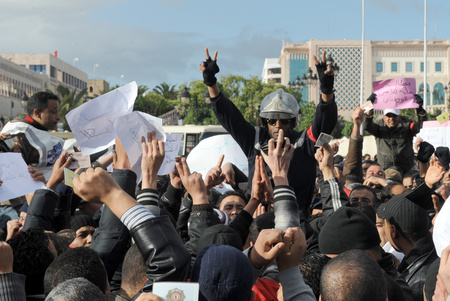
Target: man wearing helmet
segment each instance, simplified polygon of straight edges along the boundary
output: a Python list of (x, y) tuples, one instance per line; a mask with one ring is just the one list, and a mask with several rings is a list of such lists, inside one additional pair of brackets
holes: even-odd
[[(281, 129), (285, 140), (290, 139), (288, 145), (295, 148), (288, 174), (289, 185), (294, 189), (299, 205), (299, 209), (302, 210), (308, 207), (312, 199), (316, 175), (316, 166), (314, 145), (321, 132), (330, 134), (337, 122), (337, 108), (334, 97), (333, 88), (334, 78), (332, 66), (325, 64), (325, 51), (323, 52), (321, 64), (313, 55), (319, 77), (321, 92), (321, 99), (316, 109), (316, 113), (312, 125), (306, 130), (299, 132), (294, 130), (300, 118), (300, 112), (297, 100), (290, 94), (285, 92), (281, 89), (266, 96), (261, 103), (260, 112), (263, 127), (254, 127), (246, 121), (238, 109), (220, 90), (216, 83), (217, 81), (215, 74), (219, 72), (217, 64), (217, 50), (212, 60), (207, 49), (205, 49), (207, 60), (200, 65), (200, 70), (203, 74), (204, 82), (208, 87), (213, 109), (220, 123), (233, 137), (247, 156), (249, 164), (249, 179), (253, 179), (255, 157), (262, 151), (266, 151), (269, 139), (281, 137)], [(251, 192), (251, 180), (246, 193)], [(272, 172), (268, 171), (269, 177)]]

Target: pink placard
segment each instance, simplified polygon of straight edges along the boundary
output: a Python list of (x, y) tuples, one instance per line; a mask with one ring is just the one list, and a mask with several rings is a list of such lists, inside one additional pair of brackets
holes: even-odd
[(373, 82), (373, 90), (377, 97), (373, 104), (374, 109), (395, 109), (418, 108), (418, 104), (414, 101), (414, 94), (416, 94), (416, 83), (414, 78), (395, 78), (397, 79), (392, 79)]

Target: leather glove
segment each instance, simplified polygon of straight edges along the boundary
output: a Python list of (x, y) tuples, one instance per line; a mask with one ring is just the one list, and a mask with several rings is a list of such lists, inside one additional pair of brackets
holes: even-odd
[(217, 79), (215, 76), (220, 70), (217, 64), (217, 61), (215, 61), (210, 58), (204, 62), (205, 66), (205, 69), (203, 73), (204, 83), (208, 86), (212, 86), (217, 83)]
[(417, 158), (420, 162), (425, 163), (427, 163), (432, 155), (435, 151), (434, 147), (429, 143), (425, 141), (424, 141), (419, 144), (419, 149), (417, 154)]
[(416, 102), (419, 106), (419, 108), (423, 107), (423, 100), (421, 96), (417, 94), (416, 95), (415, 93), (414, 98), (416, 101)]
[(372, 102), (372, 105), (376, 99), (376, 95), (377, 94), (373, 93), (367, 98), (367, 102), (368, 101)]
[(415, 93), (414, 98), (416, 102), (419, 106), (416, 110), (417, 114), (423, 115), (427, 113), (426, 112), (423, 107), (423, 100), (421, 96), (417, 94), (416, 95)]
[(325, 62), (321, 62), (318, 64), (316, 64), (316, 67), (320, 83), (320, 88), (322, 92), (323, 93), (328, 95), (332, 94), (334, 90), (333, 85), (334, 87), (334, 74), (325, 74), (326, 69), (327, 71), (327, 66)]

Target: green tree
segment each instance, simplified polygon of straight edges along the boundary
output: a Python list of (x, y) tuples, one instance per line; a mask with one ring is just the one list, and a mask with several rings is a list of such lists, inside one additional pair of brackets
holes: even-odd
[(178, 93), (175, 85), (171, 86), (164, 82), (157, 86), (153, 89), (153, 93), (154, 92), (161, 95), (166, 99), (169, 100), (173, 100), (177, 99), (178, 95)]
[(296, 130), (300, 131), (305, 130), (310, 126), (312, 125), (313, 120), (315, 116), (316, 108), (316, 104), (315, 106), (314, 102), (309, 102), (308, 104), (302, 107), (301, 106), (302, 113), (300, 121), (296, 129)]
[(57, 88), (57, 92), (58, 92), (61, 100), (60, 103), (59, 111), (63, 125), (65, 130), (70, 130), (70, 128), (65, 117), (67, 113), (79, 106), (85, 102), (85, 97), (87, 93), (87, 89), (84, 89), (77, 93), (74, 89), (73, 91), (64, 86), (60, 85)]
[(353, 129), (353, 122), (351, 121), (346, 121), (344, 127), (342, 131), (342, 135), (348, 138), (350, 137)]
[(343, 134), (343, 131), (346, 125), (346, 122), (343, 117), (339, 115), (338, 118), (337, 123), (331, 134), (333, 137), (333, 138), (337, 139), (342, 138)]

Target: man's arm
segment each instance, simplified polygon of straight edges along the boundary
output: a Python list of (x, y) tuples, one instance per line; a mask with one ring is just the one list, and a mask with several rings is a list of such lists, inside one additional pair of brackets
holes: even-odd
[(335, 102), (334, 89), (334, 77), (332, 65), (326, 65), (326, 52), (323, 50), (321, 63), (314, 55), (313, 57), (316, 67), (319, 79), (321, 92), (321, 98), (317, 107), (315, 115), (311, 128), (308, 129), (308, 137), (315, 143), (321, 132), (331, 134), (337, 122), (337, 107)]
[[(279, 137), (275, 148), (275, 143), (274, 139), (270, 139), (268, 145), (268, 154), (262, 153), (264, 160), (271, 170), (272, 172), (272, 177), (275, 185), (274, 196), (275, 229), (285, 230), (289, 227), (300, 227), (299, 210), (298, 205), (294, 191), (289, 185), (287, 176), (290, 165), (291, 159), (295, 148), (291, 145), (289, 138), (284, 138), (284, 134), (283, 130), (279, 130)], [(282, 146), (284, 140), (284, 146)]]
[(204, 78), (204, 82), (208, 87), (208, 91), (210, 95), (213, 109), (220, 123), (233, 137), (240, 146), (248, 158), (254, 147), (255, 135), (256, 132), (253, 126), (246, 121), (239, 110), (220, 90), (217, 84), (217, 80), (215, 74), (219, 72), (219, 68), (217, 65), (217, 51), (216, 51), (212, 60), (209, 54), (207, 47), (205, 50), (206, 56), (206, 61), (201, 63), (200, 68)]
[(343, 171), (344, 175), (350, 174), (355, 175), (361, 178), (361, 180), (363, 176), (362, 171), (362, 157), (363, 137), (361, 134), (361, 126), (364, 119), (364, 111), (361, 107), (357, 107), (352, 114), (353, 126), (352, 132), (349, 141), (349, 146), (347, 155)]
[(323, 175), (323, 182), (320, 187), (321, 189), (321, 195), (323, 207), (323, 213), (326, 217), (330, 215), (341, 207), (346, 206), (349, 201), (347, 196), (342, 187), (337, 180), (335, 176), (333, 165), (333, 155), (330, 147), (327, 143), (316, 151), (315, 157), (318, 163)]

